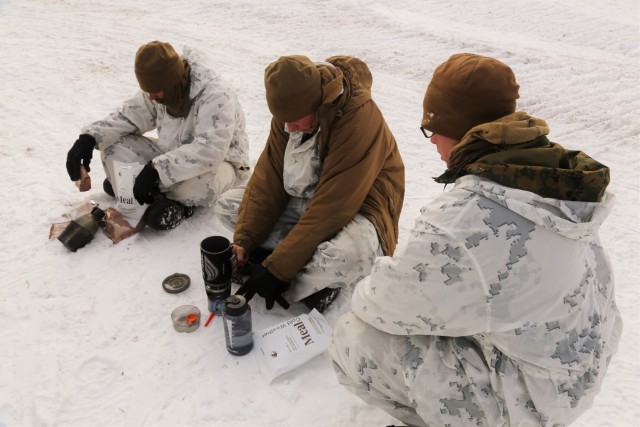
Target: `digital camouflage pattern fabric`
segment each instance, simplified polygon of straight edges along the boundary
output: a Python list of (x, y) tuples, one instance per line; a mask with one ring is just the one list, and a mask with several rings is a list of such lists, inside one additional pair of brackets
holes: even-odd
[(561, 146), (548, 140), (549, 128), (544, 120), (532, 117), (523, 112), (516, 112), (489, 123), (478, 125), (467, 132), (460, 142), (451, 152), (448, 170), (435, 181), (442, 183), (451, 183), (461, 176), (471, 174), (485, 177), (504, 185), (533, 192), (542, 196), (556, 199), (595, 202), (600, 200), (610, 180), (609, 168), (582, 152), (566, 150)]
[(423, 207), (409, 238), (405, 252), (396, 256), (378, 258), (370, 275), (357, 285), (352, 300), (352, 313), (337, 321), (330, 350), (340, 381), (366, 401), (380, 407), (410, 425), (452, 426), (567, 425), (590, 407), (603, 382), (612, 355), (616, 353), (623, 323), (615, 303), (612, 269), (597, 232), (613, 206), (615, 196), (606, 192), (598, 203), (545, 198), (528, 191), (508, 187), (479, 176), (465, 175), (457, 180), (454, 188)]

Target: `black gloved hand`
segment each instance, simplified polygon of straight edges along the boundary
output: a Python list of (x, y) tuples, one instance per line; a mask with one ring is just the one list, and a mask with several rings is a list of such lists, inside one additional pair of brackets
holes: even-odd
[(136, 201), (141, 205), (146, 203), (149, 204), (153, 203), (154, 199), (153, 194), (159, 192), (158, 182), (159, 184), (159, 175), (157, 171), (153, 166), (151, 160), (140, 172), (136, 178), (134, 183), (133, 192)]
[(276, 302), (285, 309), (289, 309), (290, 305), (282, 295), (289, 287), (289, 283), (281, 281), (277, 278), (260, 264), (253, 264), (251, 275), (247, 282), (240, 287), (236, 293), (244, 296), (247, 301), (251, 300), (256, 293), (265, 299), (267, 310), (271, 310)]
[(96, 146), (96, 141), (93, 136), (86, 134), (81, 134), (72, 147), (68, 152), (67, 157), (66, 168), (71, 180), (76, 181), (80, 179), (80, 168), (81, 162), (88, 173), (90, 170), (90, 164), (95, 146)]

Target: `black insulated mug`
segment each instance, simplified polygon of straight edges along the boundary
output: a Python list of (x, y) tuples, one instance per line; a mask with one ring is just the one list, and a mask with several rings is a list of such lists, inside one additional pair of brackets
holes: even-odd
[(234, 267), (234, 262), (235, 258), (232, 254), (232, 247), (230, 241), (226, 238), (222, 236), (213, 236), (203, 239), (200, 245), (201, 259), (201, 264), (206, 293), (209, 301), (208, 306), (209, 311), (218, 314), (222, 314), (226, 298), (230, 296), (231, 290), (231, 279)]

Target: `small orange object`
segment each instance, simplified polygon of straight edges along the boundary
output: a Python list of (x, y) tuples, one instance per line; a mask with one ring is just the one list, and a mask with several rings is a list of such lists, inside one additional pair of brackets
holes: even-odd
[(215, 313), (213, 312), (211, 312), (204, 326), (207, 327), (213, 318)]
[(198, 315), (194, 313), (193, 313), (186, 315), (187, 324), (190, 325), (194, 324), (198, 319)]

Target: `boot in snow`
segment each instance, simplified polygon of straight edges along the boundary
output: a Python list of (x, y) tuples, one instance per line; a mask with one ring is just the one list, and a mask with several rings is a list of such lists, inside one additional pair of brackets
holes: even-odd
[(155, 230), (168, 230), (176, 228), (181, 223), (183, 219), (191, 217), (195, 211), (195, 206), (186, 206), (179, 202), (162, 197), (155, 197), (155, 201), (150, 206), (145, 213), (144, 218), (146, 225)]
[(325, 288), (316, 292), (301, 300), (309, 309), (315, 309), (321, 313), (328, 307), (333, 303), (338, 296), (340, 292), (341, 288)]

